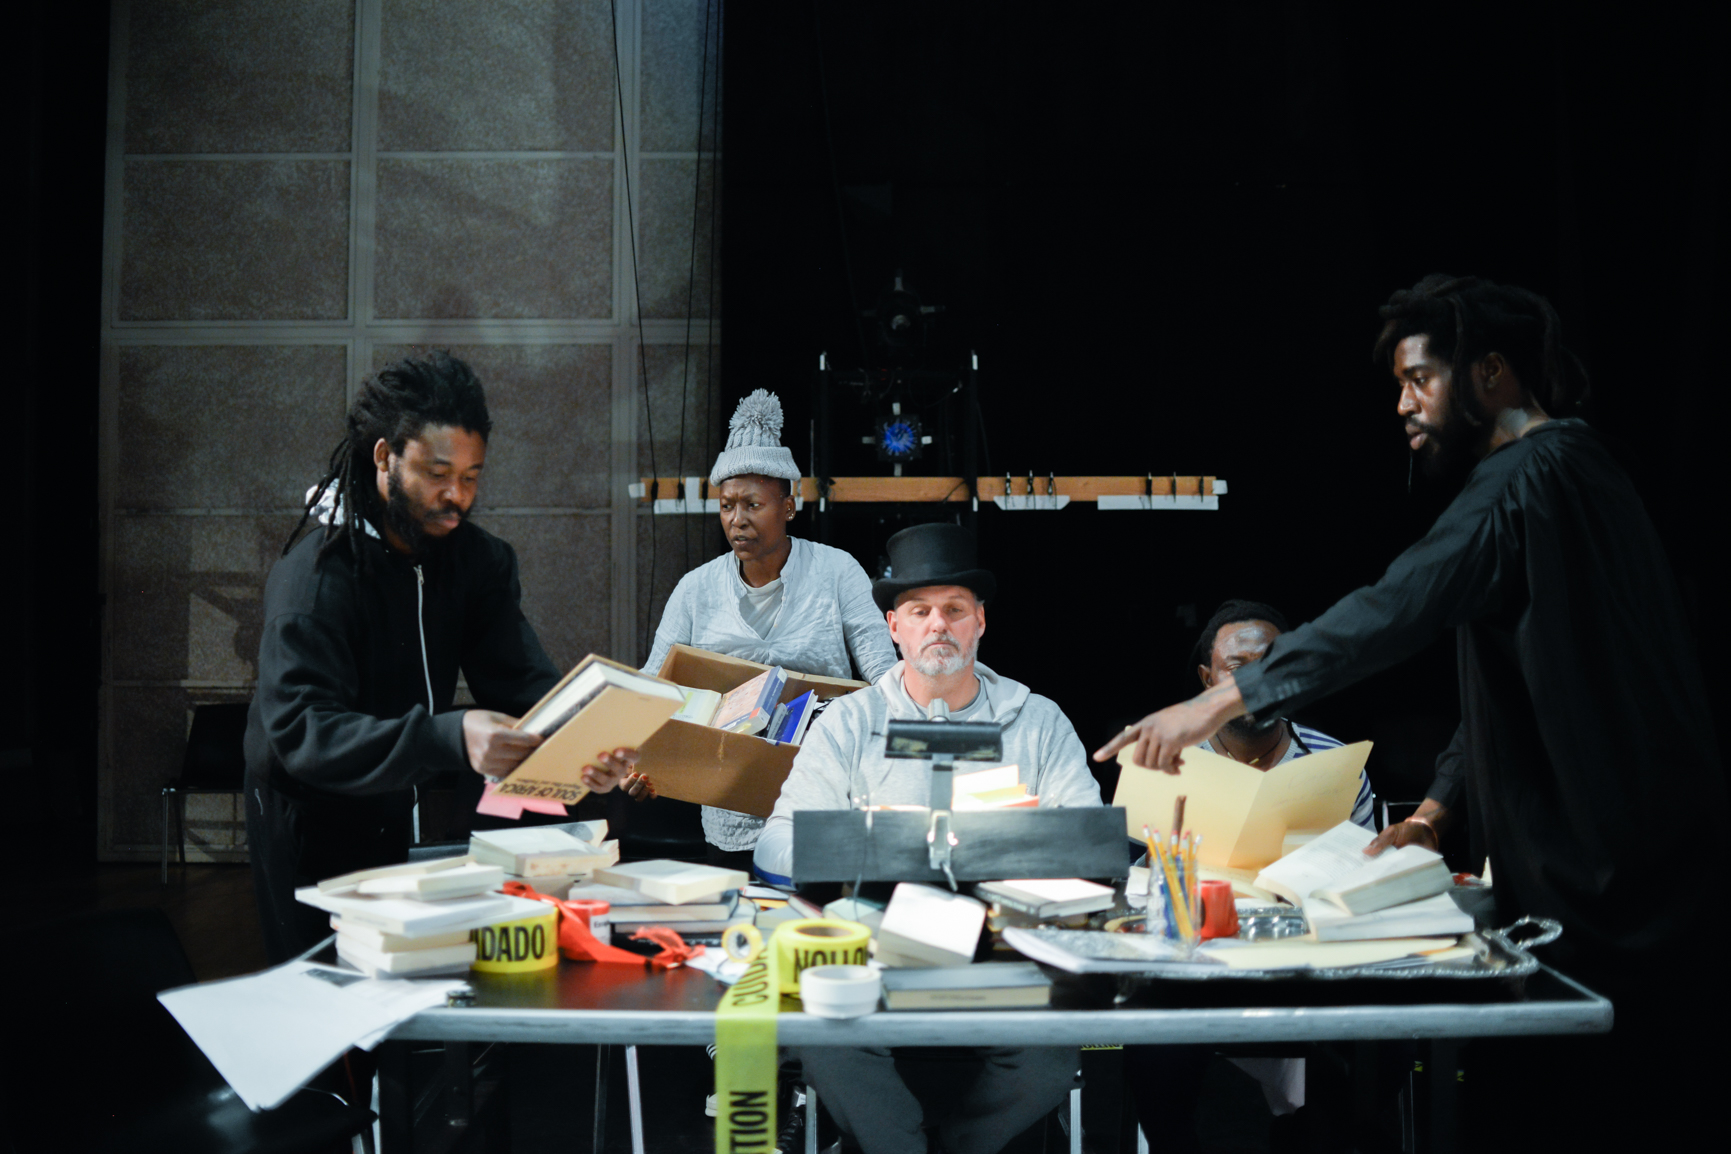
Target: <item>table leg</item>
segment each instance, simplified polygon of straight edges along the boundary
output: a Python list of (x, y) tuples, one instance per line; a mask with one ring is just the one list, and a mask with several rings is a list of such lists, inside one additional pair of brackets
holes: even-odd
[(597, 1046), (593, 1136), (592, 1143), (593, 1154), (602, 1154), (605, 1148), (607, 1095), (608, 1089), (608, 1069), (612, 1048), (608, 1045), (602, 1044)]
[(380, 1154), (405, 1154), (412, 1149), (414, 1125), (414, 1100), (410, 1083), (409, 1043), (385, 1041), (376, 1049), (378, 1059)]
[(629, 1045), (624, 1048), (627, 1071), (631, 1137), (633, 1154), (645, 1154), (637, 1046)]
[(1456, 1039), (1439, 1038), (1431, 1040), (1428, 1066), (1430, 1097), (1429, 1110), (1430, 1154), (1455, 1154), (1459, 1147), (1459, 1066), (1460, 1044)]

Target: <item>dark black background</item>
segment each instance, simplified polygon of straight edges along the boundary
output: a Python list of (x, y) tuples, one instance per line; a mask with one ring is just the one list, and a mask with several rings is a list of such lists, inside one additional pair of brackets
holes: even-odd
[[(866, 356), (853, 310), (870, 307), (896, 270), (941, 314), (929, 357), (940, 368), (977, 348), (991, 467), (1020, 474), (1212, 473), (1232, 483), (1217, 514), (980, 513), (982, 557), (1002, 579), (982, 657), (1060, 701), (1090, 746), (1124, 720), (1191, 691), (1185, 610), (1204, 616), (1225, 596), (1263, 597), (1303, 620), (1376, 575), (1434, 516), (1436, 503), (1409, 497), (1393, 389), (1368, 360), (1378, 304), (1427, 272), (1472, 273), (1526, 285), (1553, 298), (1599, 389), (1598, 423), (1618, 437), (1671, 551), (1717, 703), (1727, 630), (1716, 548), (1724, 529), (1725, 74), (1710, 6), (1439, 6), (1222, 3), (1154, 13), (1149, 6), (735, 4), (725, 12), (723, 241), (725, 404), (761, 385), (783, 395), (791, 447), (803, 462), (816, 355), (854, 366)], [(94, 852), (99, 604), (97, 525), (98, 343), (107, 36), (103, 6), (28, 6), (16, 13), (7, 105), (27, 156), (8, 182), (13, 223), (7, 314), (22, 331), (8, 357), (8, 547), (1, 595), (10, 614), (0, 747), (32, 749), (32, 765), (6, 769), (23, 832), (39, 822), (66, 854)], [(1449, 638), (1411, 662), (1314, 708), (1309, 720), (1345, 739), (1377, 738), (1373, 772), (1384, 794), (1415, 796), (1456, 707)], [(895, 523), (858, 510), (839, 519), (834, 539), (871, 565)], [(56, 799), (35, 818), (25, 800), (41, 790)], [(836, 439), (858, 438), (839, 409)]]
[[(927, 303), (941, 304), (926, 362), (946, 369), (976, 349), (991, 470), (1016, 474), (1218, 474), (1232, 485), (1219, 513), (981, 512), (981, 556), (1001, 577), (981, 658), (1059, 701), (1091, 748), (1125, 721), (1194, 691), (1194, 624), (1228, 596), (1263, 598), (1302, 621), (1379, 573), (1440, 509), (1436, 496), (1410, 496), (1392, 383), (1369, 360), (1378, 304), (1429, 271), (1477, 275), (1522, 284), (1551, 297), (1599, 389), (1598, 423), (1617, 434), (1672, 551), (1710, 659), (1727, 638), (1712, 557), (1723, 487), (1713, 460), (1727, 411), (1714, 363), (1723, 332), (1725, 70), (1713, 64), (1704, 9), (1670, 8), (1601, 20), (1561, 3), (1485, 9), (1283, 3), (1023, 9), (996, 5), (729, 6), (724, 74), (724, 408), (755, 386), (781, 392), (796, 460), (806, 461), (816, 357), (849, 367), (879, 358), (871, 321), (855, 324), (899, 271)], [(1402, 667), (1310, 709), (1307, 719), (1343, 739), (1376, 738), (1372, 780), (1385, 796), (1417, 798), (1458, 715), (1451, 636)], [(837, 507), (832, 539), (872, 566), (892, 530), (939, 510)], [(872, 414), (837, 401), (837, 476), (873, 469), (857, 442)]]

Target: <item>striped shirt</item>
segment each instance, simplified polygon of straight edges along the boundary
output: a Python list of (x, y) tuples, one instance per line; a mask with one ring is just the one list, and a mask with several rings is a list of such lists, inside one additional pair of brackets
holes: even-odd
[[(1277, 764), (1283, 764), (1298, 757), (1342, 746), (1343, 742), (1312, 728), (1287, 721), (1297, 740), (1289, 742), (1287, 751)], [(1374, 832), (1374, 800), (1367, 774), (1361, 770), (1359, 786), (1350, 819), (1355, 824)], [(1206, 744), (1209, 749), (1224, 756), (1224, 752), (1210, 740)]]

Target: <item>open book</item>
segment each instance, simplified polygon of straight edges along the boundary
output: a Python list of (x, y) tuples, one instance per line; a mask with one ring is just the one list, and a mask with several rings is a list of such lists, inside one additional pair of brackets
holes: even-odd
[(520, 720), (518, 729), (544, 736), (544, 742), (505, 778), (494, 792), (503, 797), (548, 798), (572, 806), (590, 791), (581, 783), (581, 771), (603, 752), (623, 747), (638, 748), (684, 705), (685, 697), (679, 686), (590, 654)]
[(1264, 868), (1257, 876), (1256, 884), (1300, 906), (1310, 897), (1331, 902), (1346, 914), (1363, 914), (1444, 893), (1453, 882), (1441, 856), (1415, 845), (1385, 851), (1376, 858), (1365, 858), (1363, 850), (1375, 840), (1375, 833), (1344, 821), (1296, 851)]

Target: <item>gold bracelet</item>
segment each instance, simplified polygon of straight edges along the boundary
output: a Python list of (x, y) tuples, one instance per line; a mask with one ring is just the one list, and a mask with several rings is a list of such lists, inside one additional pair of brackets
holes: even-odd
[(1440, 847), (1441, 839), (1440, 831), (1436, 826), (1429, 818), (1419, 816), (1415, 814), (1404, 820), (1422, 825), (1430, 830), (1437, 845)]

